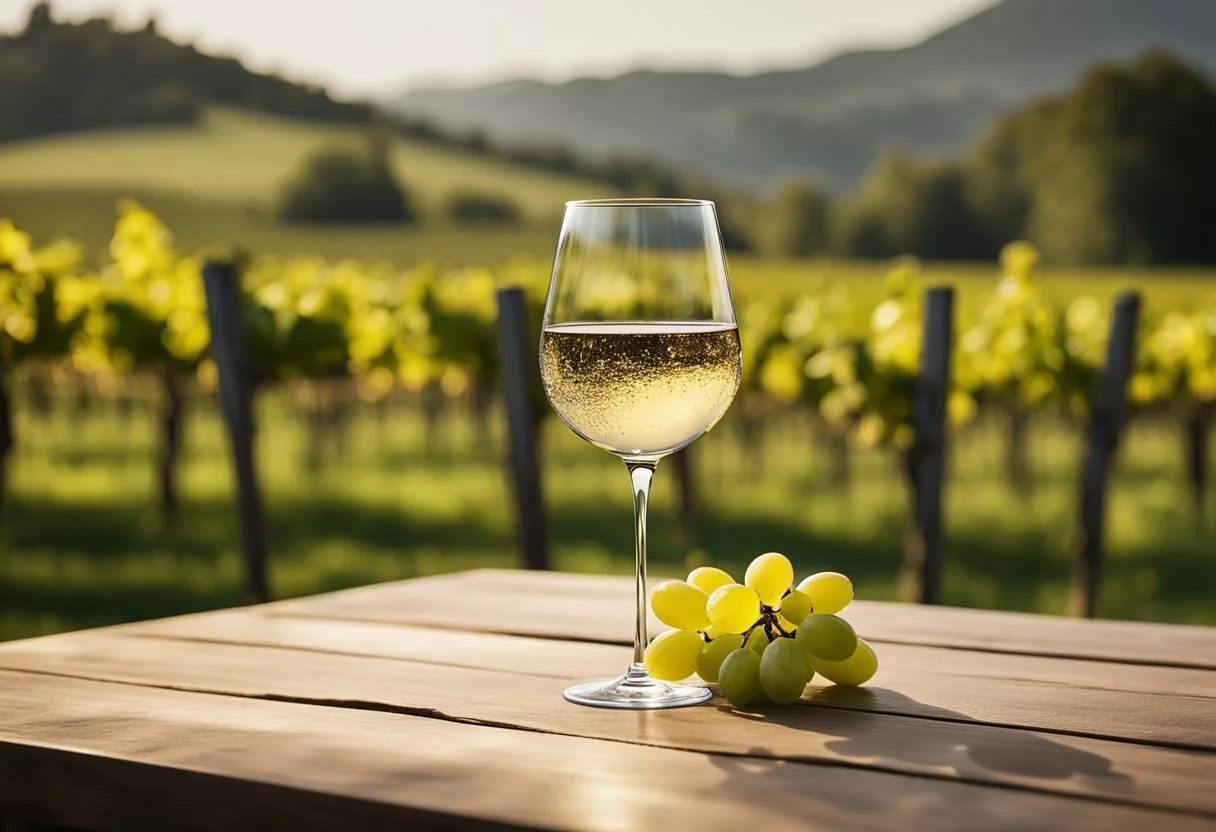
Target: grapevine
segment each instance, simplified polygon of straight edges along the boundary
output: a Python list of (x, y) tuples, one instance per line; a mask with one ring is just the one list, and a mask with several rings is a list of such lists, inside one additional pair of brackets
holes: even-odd
[[(362, 399), (380, 399), (395, 388), (446, 398), (470, 396), (483, 410), (497, 381), (496, 288), (513, 284), (524, 287), (534, 326), (538, 326), (547, 282), (545, 268), (515, 261), (496, 269), (444, 270), (427, 263), (403, 271), (387, 263), (253, 256), (242, 270), (242, 292), (256, 382), (289, 384), (351, 381)], [(7, 220), (0, 219), (0, 359), (9, 375), (17, 368), (64, 370), (106, 381), (144, 373), (165, 379), (195, 378), (204, 388), (216, 384), (200, 269), (204, 257), (178, 252), (169, 229), (142, 205), (123, 200), (106, 261), (96, 270), (84, 267), (79, 245), (63, 239), (40, 247)], [(738, 298), (745, 368), (737, 408), (749, 425), (776, 407), (803, 407), (821, 424), (858, 444), (907, 450), (912, 444), (911, 405), (920, 360), (922, 279), (917, 261), (903, 258), (892, 265), (883, 299), (857, 328), (847, 292), (834, 282), (793, 297)], [(1104, 355), (1107, 321), (1103, 304), (1087, 296), (1059, 305), (1042, 294), (1036, 275), (1038, 254), (1026, 243), (1014, 243), (1001, 254), (1001, 276), (990, 301), (956, 340), (950, 414), (957, 424), (971, 419), (979, 407), (1006, 406), (1086, 415)], [(1142, 336), (1129, 396), (1139, 406), (1181, 405), (1187, 410), (1216, 403), (1216, 302), (1200, 309), (1166, 311)], [(607, 283), (599, 291), (614, 294), (622, 311), (647, 302)]]

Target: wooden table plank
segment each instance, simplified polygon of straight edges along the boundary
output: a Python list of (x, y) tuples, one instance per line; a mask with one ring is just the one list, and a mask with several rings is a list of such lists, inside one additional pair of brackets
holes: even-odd
[[(740, 827), (796, 828), (1140, 828), (1216, 828), (1216, 629), (1065, 620), (1015, 614), (856, 602), (848, 616), (878, 646), (882, 668), (867, 690), (811, 686), (800, 706), (739, 715), (723, 703), (671, 712), (629, 713), (580, 709), (559, 699), (569, 680), (616, 674), (628, 659), (632, 583), (627, 579), (485, 570), (354, 590), (322, 597), (0, 645), (0, 817), (20, 800), (30, 817), (93, 828), (197, 825), (240, 829), (291, 824), (303, 828), (467, 828), (471, 823), (539, 828)], [(594, 787), (598, 814), (584, 801)], [(439, 775), (437, 787), (414, 778)]]
[[(868, 687), (871, 696), (853, 696), (844, 692), (822, 693), (819, 702), (837, 707), (964, 721), (981, 721), (1046, 730), (1216, 749), (1216, 675), (1213, 671), (1137, 666), (1129, 670), (1114, 664), (966, 651), (938, 651), (926, 647), (884, 644), (879, 647), (880, 672)], [(128, 626), (115, 633), (313, 650), (404, 659), (543, 676), (571, 681), (618, 674), (628, 661), (628, 651), (616, 646), (410, 627), (261, 615), (255, 612), (231, 611)], [(0, 644), (0, 666), (4, 661), (4, 647)]]
[[(475, 630), (443, 630), (444, 637), (427, 636), (434, 629), (411, 625), (314, 618), (228, 609), (109, 628), (113, 633), (170, 637), (175, 639), (283, 647), (384, 658), (403, 658), (540, 675), (553, 674), (553, 663), (544, 646), (529, 637), (497, 634), (499, 639), (487, 641)], [(1008, 679), (1125, 692), (1216, 698), (1216, 671), (1139, 665), (1131, 672), (1115, 663), (963, 650), (942, 651), (932, 647), (882, 642), (879, 650), (884, 668), (942, 675), (977, 676), (982, 679)], [(602, 656), (626, 656), (614, 646), (586, 641), (577, 651), (563, 651), (562, 679), (580, 679), (603, 672)]]
[[(368, 587), (278, 603), (270, 611), (297, 615), (409, 624), (623, 644), (632, 639), (632, 578), (488, 569)], [(1216, 628), (1178, 625), (1145, 625), (1136, 622), (1083, 620), (1020, 613), (858, 601), (849, 606), (846, 615), (864, 637), (875, 641), (1152, 665), (1216, 669)], [(661, 627), (652, 617), (652, 627)]]
[(300, 829), (350, 828), (341, 803), (358, 799), (364, 828), (467, 829), (474, 823), (593, 830), (657, 828), (745, 829), (824, 829), (1023, 830), (1031, 828), (1211, 830), (1211, 820), (1174, 813), (941, 780), (928, 790), (922, 778), (804, 763), (705, 754), (456, 723), (445, 720), (181, 692), (0, 671), (0, 804), (25, 807), (30, 815), (73, 824), (99, 818), (112, 827), (198, 826), (249, 830), (290, 825)]
[[(440, 713), (447, 719), (703, 752), (738, 753), (772, 759), (821, 761), (872, 769), (991, 784), (1205, 813), (1216, 819), (1216, 793), (1205, 786), (1216, 781), (1216, 754), (1195, 754), (1139, 745), (932, 719), (917, 719), (812, 706), (770, 710), (761, 717), (729, 716), (727, 706), (686, 709), (663, 714), (628, 714), (577, 708), (559, 698), (565, 681), (552, 675), (534, 676), (406, 661), (194, 642), (184, 663), (182, 643), (167, 639), (84, 633), (68, 638), (46, 639), (0, 651), (0, 667), (184, 690), (427, 715)], [(559, 669), (566, 655), (586, 650), (588, 645), (533, 640)], [(904, 696), (880, 689), (874, 696), (903, 700)], [(508, 637), (476, 636), (489, 644)], [(620, 663), (615, 654), (601, 673)]]
[[(498, 638), (488, 640), (474, 630), (442, 630), (442, 638), (431, 636), (433, 629), (410, 625), (312, 618), (237, 609), (212, 612), (109, 628), (109, 632), (228, 643), (286, 647), (386, 658), (403, 658), (542, 675), (554, 674), (554, 663), (544, 644), (533, 638), (498, 634)], [(1036, 682), (1119, 691), (1216, 698), (1216, 671), (1153, 666), (1122, 667), (1113, 663), (964, 650), (942, 650), (925, 646), (882, 643), (879, 649), (884, 669)], [(583, 678), (603, 672), (604, 656), (625, 656), (618, 646), (584, 642), (580, 649), (562, 651), (563, 663), (556, 672), (563, 678)]]

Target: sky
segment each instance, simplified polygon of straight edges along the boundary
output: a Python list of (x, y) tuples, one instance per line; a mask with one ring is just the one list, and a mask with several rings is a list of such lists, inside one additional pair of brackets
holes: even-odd
[[(154, 12), (162, 32), (210, 51), (235, 54), (256, 70), (281, 72), (294, 80), (321, 83), (343, 96), (375, 96), (428, 85), (470, 85), (519, 76), (556, 80), (588, 75), (609, 75), (636, 68), (689, 68), (744, 72), (806, 65), (856, 45), (900, 45), (914, 42), (995, 2), (985, 0), (421, 0), (52, 0), (55, 17), (73, 19), (108, 13), (124, 25), (140, 25)], [(22, 27), (32, 0), (0, 0), (0, 30), (13, 31)]]

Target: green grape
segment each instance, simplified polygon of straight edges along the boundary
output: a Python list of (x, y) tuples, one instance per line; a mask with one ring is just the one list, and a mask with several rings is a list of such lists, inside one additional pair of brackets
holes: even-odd
[(704, 644), (699, 634), (693, 631), (676, 629), (665, 632), (654, 639), (647, 648), (644, 655), (644, 663), (651, 676), (665, 681), (679, 681), (695, 673)]
[(775, 640), (770, 644), (761, 657), (760, 670), (760, 680), (764, 691), (776, 704), (788, 704), (799, 698), (813, 674), (812, 664), (806, 650), (792, 639), (782, 637)]
[(687, 577), (687, 582), (701, 589), (708, 595), (712, 594), (719, 587), (734, 583), (734, 579), (725, 571), (715, 567), (703, 566), (692, 570)]
[(859, 638), (856, 649), (850, 657), (842, 661), (831, 661), (817, 660), (814, 665), (821, 675), (837, 685), (850, 686), (859, 686), (870, 680), (877, 671), (878, 663), (876, 654), (868, 643)]
[(843, 619), (833, 614), (816, 613), (805, 618), (798, 627), (797, 640), (816, 660), (841, 661), (851, 656), (856, 648), (857, 637), (851, 625)]
[(751, 700), (751, 705), (754, 707), (761, 707), (776, 704), (765, 692), (761, 686), (760, 692)]
[(780, 614), (785, 620), (796, 626), (812, 612), (812, 603), (809, 597), (800, 590), (795, 590), (781, 600)]
[(759, 655), (762, 655), (770, 642), (767, 634), (763, 627), (756, 627), (747, 638), (745, 646), (754, 651)]
[(677, 629), (698, 631), (705, 628), (709, 623), (706, 613), (708, 597), (700, 588), (679, 580), (666, 580), (655, 586), (651, 594), (651, 608), (660, 621)]
[(737, 649), (729, 654), (723, 662), (720, 669), (718, 685), (720, 693), (737, 708), (742, 709), (763, 692), (760, 677), (761, 657), (751, 650)]
[(763, 603), (770, 606), (775, 606), (790, 587), (793, 579), (793, 569), (789, 560), (782, 554), (772, 552), (757, 556), (747, 568), (744, 583), (758, 594)]
[(727, 655), (743, 646), (743, 637), (738, 634), (724, 634), (715, 638), (706, 645), (698, 660), (696, 668), (697, 675), (706, 682), (714, 683), (718, 681), (721, 666)]
[(710, 623), (723, 632), (732, 633), (743, 633), (760, 618), (760, 600), (755, 591), (740, 584), (731, 584), (717, 588), (708, 599), (707, 612)]
[(805, 578), (796, 588), (807, 596), (811, 602), (813, 613), (837, 613), (844, 609), (852, 600), (854, 596), (852, 583), (845, 575), (835, 572), (821, 572)]

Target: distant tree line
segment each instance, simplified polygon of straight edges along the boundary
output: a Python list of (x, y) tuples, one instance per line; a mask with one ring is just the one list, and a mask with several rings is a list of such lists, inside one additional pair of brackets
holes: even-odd
[(1201, 72), (1168, 54), (1152, 50), (1131, 64), (1095, 66), (1071, 93), (1036, 102), (999, 120), (984, 140), (965, 158), (930, 161), (894, 150), (876, 160), (858, 192), (835, 200), (811, 183), (790, 183), (759, 209), (753, 227), (763, 250), (786, 256), (831, 253), (849, 256), (887, 257), (908, 252), (927, 259), (993, 259), (1003, 244), (1019, 238), (1033, 242), (1050, 261), (1061, 263), (1199, 264), (1216, 262), (1216, 88)]
[[(374, 132), (363, 145), (338, 144), (320, 147), (307, 156), (295, 173), (281, 188), (275, 213), (280, 220), (290, 223), (411, 223), (419, 219), (413, 198), (394, 170), (391, 159), (391, 133)], [(447, 195), (436, 217), (456, 224), (479, 225), (514, 225), (524, 222), (523, 212), (515, 201), (505, 195), (462, 188)]]
[(363, 148), (325, 147), (308, 156), (291, 180), (286, 183), (280, 196), (276, 212), (280, 219), (291, 223), (384, 222), (404, 223), (416, 220), (415, 210), (410, 196), (394, 175), (391, 164), (389, 138), (382, 133), (372, 137)]
[(108, 18), (96, 18), (75, 24), (55, 22), (49, 2), (34, 5), (24, 30), (14, 36), (0, 36), (0, 141), (117, 125), (189, 123), (195, 121), (206, 106), (219, 103), (301, 118), (370, 121), (374, 114), (368, 105), (335, 102), (322, 88), (292, 83), (277, 77), (250, 72), (238, 60), (204, 55), (192, 46), (176, 44), (157, 33), (154, 20), (138, 31), (117, 31)]
[[(453, 135), (424, 120), (393, 116), (365, 103), (334, 101), (324, 89), (249, 71), (236, 59), (210, 56), (159, 35), (154, 20), (138, 30), (117, 31), (107, 17), (72, 23), (56, 21), (49, 3), (35, 4), (21, 33), (0, 37), (0, 141), (119, 125), (193, 123), (209, 105), (226, 104), (289, 117), (367, 125), (370, 134), (397, 134), (538, 170), (584, 178), (626, 195), (699, 196), (716, 200), (727, 247), (784, 256), (839, 255), (883, 258), (907, 252), (928, 259), (991, 259), (1010, 239), (1030, 239), (1054, 263), (1216, 263), (1216, 87), (1199, 71), (1164, 52), (1147, 52), (1131, 65), (1098, 65), (1068, 94), (1042, 100), (1001, 119), (971, 153), (959, 159), (927, 159), (892, 150), (874, 162), (858, 192), (838, 197), (808, 181), (790, 181), (767, 200), (759, 200), (665, 168), (648, 159), (624, 156), (598, 161), (581, 157), (562, 145), (542, 143), (500, 145), (479, 131)], [(329, 160), (312, 160), (283, 194), (279, 210), (287, 218), (324, 215), (355, 198), (334, 172), (359, 170), (383, 218), (412, 219), (414, 208), (374, 146), (369, 152), (328, 150)], [(515, 222), (520, 212), (507, 200), (487, 194), (452, 194), (443, 212), (461, 222)]]
[[(624, 194), (677, 195), (688, 186), (682, 178), (646, 159), (622, 157), (596, 161), (582, 158), (561, 145), (542, 143), (499, 145), (478, 131), (455, 135), (424, 120), (388, 114), (367, 103), (335, 101), (324, 89), (250, 71), (237, 60), (204, 54), (191, 45), (175, 43), (158, 33), (154, 18), (138, 30), (118, 30), (109, 18), (99, 17), (77, 23), (57, 21), (50, 3), (41, 1), (32, 7), (25, 29), (14, 35), (0, 35), (0, 142), (111, 126), (195, 123), (208, 106), (221, 104), (295, 118), (368, 125), (374, 131), (385, 131), (538, 170), (575, 176), (606, 185)], [(486, 207), (471, 206), (452, 206), (453, 213), (486, 213)]]

